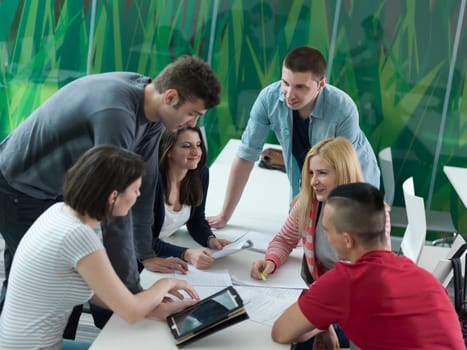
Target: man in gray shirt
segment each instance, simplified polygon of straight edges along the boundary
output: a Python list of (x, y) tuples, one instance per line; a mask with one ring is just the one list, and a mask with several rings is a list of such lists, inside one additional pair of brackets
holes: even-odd
[[(133, 235), (152, 234), (154, 193), (157, 181), (157, 149), (160, 135), (164, 128), (175, 130), (186, 125), (195, 125), (201, 115), (218, 104), (220, 99), (220, 83), (211, 68), (199, 58), (184, 56), (166, 67), (154, 80), (136, 73), (122, 72), (106, 73), (87, 76), (72, 82), (60, 89), (36, 110), (0, 144), (0, 231), (5, 241), (5, 276), (0, 303), (0, 312), (3, 305), (12, 259), (21, 238), (38, 216), (53, 203), (60, 201), (65, 173), (86, 150), (97, 144), (111, 144), (119, 146), (141, 155), (146, 160), (148, 165), (141, 189), (141, 195), (129, 216), (102, 224), (104, 243), (110, 259), (119, 276), (132, 292), (136, 292), (140, 289)], [(185, 262), (177, 258), (159, 259), (159, 265), (184, 272), (188, 268)]]

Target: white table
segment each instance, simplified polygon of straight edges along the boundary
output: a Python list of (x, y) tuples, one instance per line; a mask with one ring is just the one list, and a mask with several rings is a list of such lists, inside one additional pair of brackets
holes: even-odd
[[(223, 238), (234, 239), (246, 231), (250, 230), (269, 233), (273, 236), (285, 221), (289, 208), (289, 185), (286, 174), (275, 170), (262, 169), (255, 165), (241, 200), (227, 227), (216, 231), (216, 235)], [(114, 314), (91, 346), (91, 350), (116, 349), (177, 349), (166, 322), (145, 319), (131, 325)], [(186, 346), (187, 349), (289, 349), (291, 345), (281, 345), (273, 342), (270, 333), (270, 327), (246, 320)], [(216, 214), (221, 210), (231, 164), (240, 141), (231, 139), (210, 168), (210, 183), (206, 207), (207, 216)], [(227, 267), (238, 273), (248, 274), (251, 262), (262, 257), (262, 254), (249, 251), (243, 251), (224, 258), (213, 264), (213, 269)], [(187, 234), (182, 230), (173, 237), (172, 242), (188, 244), (195, 246), (195, 242), (186, 239)], [(159, 274), (143, 271), (141, 278), (142, 285), (148, 285), (158, 278)], [(299, 270), (300, 260), (299, 256), (292, 256), (289, 263), (294, 265), (294, 274), (290, 278), (299, 278)]]
[[(289, 182), (286, 174), (280, 171), (260, 168), (255, 164), (237, 207), (233, 214), (228, 226), (224, 229), (220, 230), (219, 233), (227, 231), (230, 233), (236, 233), (248, 230), (254, 230), (259, 232), (276, 233), (284, 223), (289, 210)], [(221, 211), (231, 165), (241, 140), (230, 140), (218, 156), (210, 168), (210, 182), (206, 207), (206, 213), (208, 216), (217, 214)], [(274, 147), (280, 148), (276, 145), (265, 144), (264, 148)]]
[(467, 208), (467, 168), (459, 167), (448, 166), (444, 166), (443, 169), (449, 180), (458, 194), (461, 199)]

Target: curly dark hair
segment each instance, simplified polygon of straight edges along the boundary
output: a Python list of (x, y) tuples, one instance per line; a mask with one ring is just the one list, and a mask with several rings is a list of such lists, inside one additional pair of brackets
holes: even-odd
[(160, 73), (153, 81), (154, 87), (159, 93), (163, 93), (168, 89), (176, 89), (180, 95), (180, 100), (177, 106), (181, 105), (187, 100), (193, 102), (198, 99), (204, 100), (205, 109), (210, 109), (216, 106), (220, 103), (220, 98), (221, 86), (217, 77), (209, 65), (198, 57), (192, 56), (183, 56), (178, 59), (164, 68)]

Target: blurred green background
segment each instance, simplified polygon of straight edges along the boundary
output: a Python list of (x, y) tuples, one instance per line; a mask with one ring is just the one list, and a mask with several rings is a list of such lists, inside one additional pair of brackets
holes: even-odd
[[(416, 194), (424, 196), (430, 209), (450, 211), (459, 232), (467, 233), (467, 209), (460, 200), (441, 169), (444, 164), (467, 167), (467, 156), (466, 31), (465, 0), (307, 0), (113, 0), (0, 0), (0, 140), (4, 138), (42, 102), (63, 85), (83, 75), (111, 71), (136, 71), (153, 77), (167, 64), (183, 54), (198, 55), (210, 63), (223, 84), (222, 103), (206, 114), (201, 121), (207, 132), (210, 163), (230, 138), (239, 138), (246, 124), (251, 106), (261, 88), (280, 78), (281, 62), (288, 51), (299, 45), (310, 45), (320, 49), (328, 60), (328, 81), (349, 93), (355, 100), (360, 112), (360, 124), (377, 154), (384, 147), (391, 146), (395, 163), (396, 191), (395, 205), (403, 205), (401, 184), (408, 176), (414, 176)], [(276, 142), (272, 134), (268, 142)]]

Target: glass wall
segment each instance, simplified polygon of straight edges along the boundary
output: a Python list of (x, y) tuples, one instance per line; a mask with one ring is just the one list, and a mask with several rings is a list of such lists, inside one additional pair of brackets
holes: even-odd
[[(282, 59), (290, 49), (300, 45), (310, 45), (319, 48), (328, 60), (328, 82), (348, 92), (355, 100), (360, 112), (360, 123), (377, 154), (384, 147), (391, 146), (394, 158), (397, 191), (395, 205), (403, 205), (401, 184), (406, 177), (414, 176), (416, 193), (427, 199), (427, 206), (433, 209), (451, 211), (460, 232), (467, 233), (467, 211), (442, 171), (443, 164), (467, 166), (467, 154), (466, 39), (465, 0), (432, 1), (428, 0), (307, 0), (282, 1), (278, 0), (81, 0), (10, 0), (0, 2), (0, 139), (4, 138), (42, 102), (55, 91), (68, 82), (86, 74), (120, 70), (135, 71), (154, 77), (166, 64), (183, 54), (198, 55), (212, 64), (223, 84), (222, 103), (207, 113), (201, 122), (205, 125), (208, 139), (209, 157), (211, 162), (230, 138), (239, 138), (246, 124), (251, 106), (261, 88), (279, 79)], [(271, 134), (269, 142), (276, 141)]]

